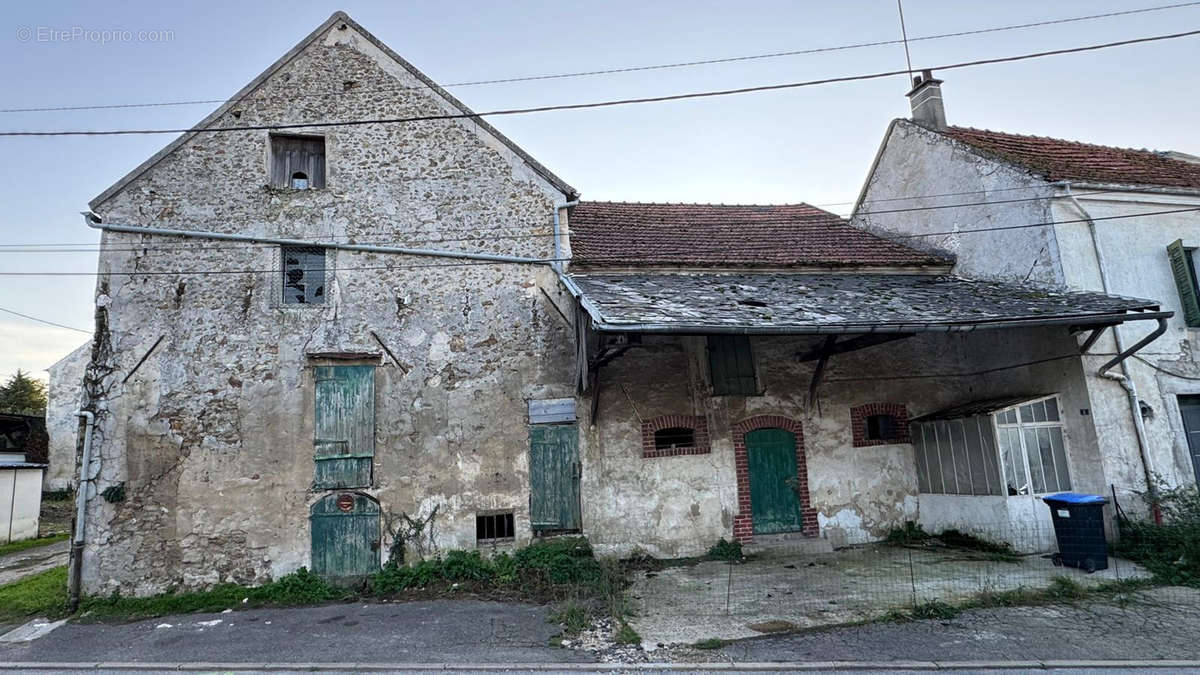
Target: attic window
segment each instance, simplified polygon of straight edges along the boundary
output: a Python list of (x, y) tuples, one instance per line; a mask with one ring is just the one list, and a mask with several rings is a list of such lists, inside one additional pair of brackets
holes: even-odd
[(655, 449), (660, 452), (683, 448), (691, 448), (695, 446), (695, 433), (694, 429), (681, 427), (675, 427), (657, 430), (654, 435)]
[[(271, 185), (276, 188), (309, 189), (324, 188), (326, 183), (325, 142), (324, 137), (272, 135), (270, 139), (271, 149)], [(298, 182), (298, 177), (303, 180)]]

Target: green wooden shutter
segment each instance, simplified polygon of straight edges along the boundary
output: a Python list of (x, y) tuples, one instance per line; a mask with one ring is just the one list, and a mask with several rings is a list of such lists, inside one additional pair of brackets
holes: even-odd
[(327, 495), (310, 507), (311, 547), (311, 568), (314, 573), (334, 583), (343, 584), (353, 583), (380, 570), (380, 508), (377, 502), (364, 494), (344, 492)]
[(575, 425), (532, 425), (530, 429), (530, 517), (532, 529), (536, 531), (549, 530), (579, 530), (581, 525), (579, 490), (580, 468), (578, 457), (578, 433)]
[(367, 487), (371, 485), (374, 443), (374, 366), (319, 366), (314, 369), (316, 381), (314, 440), (315, 477), (314, 488), (328, 488)]
[(753, 395), (758, 393), (752, 352), (749, 337), (742, 335), (715, 335), (708, 337), (708, 352), (713, 391), (714, 395)]
[(1195, 268), (1191, 252), (1183, 246), (1182, 240), (1177, 240), (1168, 246), (1167, 250), (1182, 306), (1186, 325), (1194, 327), (1200, 326), (1200, 301)]

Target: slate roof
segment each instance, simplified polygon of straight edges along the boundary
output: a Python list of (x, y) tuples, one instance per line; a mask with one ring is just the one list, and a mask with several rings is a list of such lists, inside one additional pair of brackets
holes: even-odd
[(602, 267), (690, 266), (719, 267), (780, 267), (803, 266), (832, 267), (863, 266), (949, 266), (952, 261), (893, 242), (853, 227), (835, 214), (806, 204), (758, 205), (675, 204), (585, 201), (574, 207), (569, 216), (573, 266)]
[(1052, 181), (1065, 180), (1105, 183), (1136, 184), (1200, 189), (1200, 164), (1172, 157), (1171, 153), (1112, 147), (1044, 137), (1012, 134), (964, 127), (952, 127), (939, 132), (1000, 159), (1026, 168)]
[(583, 294), (583, 304), (598, 331), (645, 330), (645, 323), (661, 326), (658, 332), (702, 333), (725, 329), (773, 333), (812, 333), (884, 331), (903, 332), (962, 330), (1036, 323), (1092, 324), (1117, 321), (1128, 311), (1157, 310), (1158, 302), (1092, 293), (1047, 291), (1013, 284), (968, 280), (950, 276), (903, 274), (794, 274), (748, 273), (602, 274), (570, 275)]

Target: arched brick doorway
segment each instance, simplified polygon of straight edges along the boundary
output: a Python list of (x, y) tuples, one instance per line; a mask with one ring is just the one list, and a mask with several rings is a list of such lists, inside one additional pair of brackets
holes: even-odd
[(751, 470), (749, 453), (747, 447), (747, 435), (758, 430), (778, 429), (789, 433), (794, 438), (796, 471), (796, 491), (800, 504), (800, 530), (805, 536), (816, 537), (819, 532), (816, 509), (812, 508), (808, 487), (808, 478), (802, 424), (783, 416), (768, 415), (749, 418), (733, 425), (733, 439), (738, 496), (738, 512), (734, 518), (734, 539), (745, 544), (754, 540), (755, 529), (751, 489)]

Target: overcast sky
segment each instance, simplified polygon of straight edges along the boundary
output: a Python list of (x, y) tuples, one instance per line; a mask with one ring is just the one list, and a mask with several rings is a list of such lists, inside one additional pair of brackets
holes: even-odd
[[(709, 59), (891, 40), (901, 36), (895, 0), (831, 2), (771, 1), (442, 2), (435, 1), (319, 3), (296, 0), (287, 3), (47, 2), (6, 5), (0, 35), (0, 108), (114, 104), (224, 98), (233, 94), (335, 11), (342, 8), (400, 54), (442, 83)], [(493, 124), (583, 193), (585, 199), (735, 203), (810, 202), (843, 213), (858, 191), (889, 120), (908, 114), (906, 76), (734, 97), (493, 119)], [(1200, 37), (941, 73), (949, 123), (1133, 147), (1199, 152), (1200, 87), (1196, 87)], [(172, 139), (163, 135), (97, 138), (0, 138), (0, 244), (96, 244), (99, 235), (85, 228), (78, 214), (88, 201)], [(882, 46), (636, 73), (453, 88), (453, 92), (476, 110), (599, 100), (769, 84), (902, 69), (906, 60), (901, 45)], [(917, 68), (1200, 28), (1200, 5), (1121, 17), (910, 43), (912, 63)], [(907, 0), (904, 8), (909, 38), (1171, 4), (1170, 0), (1093, 0), (1073, 2)], [(90, 329), (93, 277), (0, 276), (0, 307), (74, 327)], [(59, 112), (0, 113), (0, 129), (87, 129), (189, 126), (217, 107), (212, 105)], [(38, 374), (87, 339), (87, 335), (0, 313), (0, 378), (20, 368)], [(0, 250), (0, 272), (94, 272), (96, 252), (13, 253)], [(118, 31), (115, 42), (103, 43), (105, 31)]]

